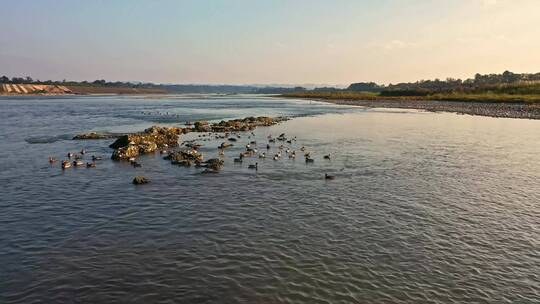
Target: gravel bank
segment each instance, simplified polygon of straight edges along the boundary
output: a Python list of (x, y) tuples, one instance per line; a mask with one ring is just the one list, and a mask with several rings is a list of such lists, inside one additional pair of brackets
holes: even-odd
[(416, 109), (437, 112), (450, 112), (464, 114), (506, 118), (533, 119), (540, 119), (540, 105), (536, 104), (512, 103), (475, 102), (439, 101), (425, 101), (419, 100), (415, 101), (403, 100), (374, 100), (370, 101), (354, 100), (340, 100), (318, 99), (317, 100), (336, 104), (361, 106), (373, 108), (395, 108)]

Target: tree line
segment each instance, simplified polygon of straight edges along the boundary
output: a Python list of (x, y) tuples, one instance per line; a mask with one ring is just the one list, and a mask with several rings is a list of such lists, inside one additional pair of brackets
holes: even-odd
[(506, 71), (501, 74), (487, 74), (483, 75), (478, 73), (472, 78), (464, 80), (452, 78), (448, 78), (444, 80), (437, 79), (384, 85), (380, 85), (373, 82), (363, 82), (351, 84), (345, 91), (369, 92), (374, 92), (389, 96), (421, 96), (436, 93), (450, 93), (454, 92), (461, 93), (477, 93), (489, 91), (499, 92), (519, 90), (524, 91), (524, 87), (537, 87), (540, 82), (540, 73), (525, 73), (519, 74)]
[(121, 87), (132, 87), (136, 88), (140, 87), (155, 86), (154, 84), (148, 83), (144, 83), (124, 82), (118, 81), (110, 82), (103, 79), (100, 79), (92, 81), (70, 81), (64, 80), (60, 81), (54, 80), (48, 80), (42, 81), (38, 79), (36, 80), (29, 76), (23, 77), (14, 77), (10, 78), (4, 75), (0, 77), (0, 84), (31, 84), (48, 85), (52, 85), (89, 86), (98, 86)]

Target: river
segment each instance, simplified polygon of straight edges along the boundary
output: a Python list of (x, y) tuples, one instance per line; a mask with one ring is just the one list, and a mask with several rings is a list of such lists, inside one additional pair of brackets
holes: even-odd
[[(192, 96), (0, 97), (0, 303), (8, 303), (348, 303), (539, 303), (540, 297), (540, 121), (495, 118), (418, 111), (341, 106), (312, 101), (252, 96)], [(90, 131), (124, 132), (141, 130), (152, 125), (178, 125), (187, 121), (229, 119), (263, 115), (292, 117), (289, 121), (270, 127), (256, 128), (254, 137), (246, 132), (235, 146), (226, 152), (224, 169), (219, 174), (201, 175), (200, 169), (173, 166), (158, 154), (140, 157), (141, 169), (110, 160), (109, 140), (71, 141), (74, 134)], [(305, 147), (316, 161), (308, 165), (301, 159), (249, 159), (238, 165), (232, 161), (249, 141), (257, 140), (259, 150), (266, 150), (267, 136), (282, 133), (298, 139), (290, 145), (293, 151)], [(50, 155), (62, 159), (68, 153), (85, 148), (88, 155), (104, 155), (96, 168), (73, 168), (64, 171), (46, 161)], [(191, 133), (180, 139), (197, 139), (206, 158), (216, 157), (219, 140), (200, 138)], [(140, 186), (130, 184), (135, 175), (148, 176), (152, 183)], [(336, 176), (334, 180), (324, 180), (325, 173)], [(258, 171), (246, 168), (257, 161)], [(269, 155), (279, 150), (272, 144)]]

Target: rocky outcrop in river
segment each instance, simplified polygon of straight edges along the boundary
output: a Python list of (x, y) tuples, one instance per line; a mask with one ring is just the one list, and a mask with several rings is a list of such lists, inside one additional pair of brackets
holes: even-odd
[(271, 126), (281, 122), (287, 120), (286, 118), (282, 117), (275, 118), (260, 116), (262, 117), (249, 117), (242, 119), (238, 119), (226, 121), (222, 121), (211, 125), (211, 130), (214, 132), (230, 132), (249, 131), (254, 129), (259, 126)]
[(126, 160), (130, 158), (136, 157), (142, 154), (150, 153), (154, 152), (158, 149), (173, 147), (177, 147), (180, 134), (184, 133), (184, 129), (175, 127), (169, 127), (171, 128), (154, 126), (147, 129), (143, 132), (125, 135), (118, 138), (115, 142), (109, 146), (114, 149), (112, 156), (112, 159), (117, 160)]
[(121, 134), (100, 133), (95, 132), (91, 132), (87, 133), (84, 133), (75, 135), (72, 140), (94, 140), (107, 139), (116, 138), (122, 136)]
[[(109, 147), (114, 149), (111, 158), (115, 160), (128, 160), (137, 157), (142, 154), (152, 153), (160, 149), (167, 149), (177, 147), (180, 135), (190, 132), (209, 132), (224, 133), (233, 132), (250, 131), (260, 126), (271, 126), (286, 120), (288, 118), (280, 117), (276, 118), (266, 117), (249, 117), (242, 119), (238, 119), (211, 124), (206, 121), (197, 121), (192, 128), (168, 127), (164, 127), (154, 126), (141, 132), (123, 135), (119, 134), (103, 133), (94, 132), (78, 134), (73, 137), (74, 140), (104, 139), (117, 138)], [(194, 145), (188, 150), (170, 152), (166, 159), (170, 159), (172, 164), (184, 166), (190, 166), (193, 164), (211, 169), (217, 171), (224, 165), (218, 160), (212, 160), (204, 164), (202, 154), (198, 153)], [(222, 149), (232, 145), (225, 143), (221, 147)]]
[(203, 155), (194, 149), (184, 149), (186, 150), (175, 151), (170, 153), (163, 159), (170, 160), (173, 165), (187, 166), (191, 166), (193, 163), (197, 164), (203, 162)]

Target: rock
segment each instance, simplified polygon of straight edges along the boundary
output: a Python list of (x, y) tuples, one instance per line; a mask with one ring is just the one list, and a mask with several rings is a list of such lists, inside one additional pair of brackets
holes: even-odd
[(151, 181), (147, 178), (143, 176), (135, 176), (133, 180), (133, 184), (137, 185), (146, 184), (150, 182)]
[(155, 152), (158, 148), (157, 144), (154, 142), (142, 142), (139, 146), (139, 152), (142, 154), (150, 153)]
[(194, 123), (194, 131), (199, 132), (210, 132), (212, 129), (208, 122), (206, 121), (198, 121)]
[(248, 118), (225, 121), (222, 121), (211, 126), (213, 132), (230, 132), (247, 131), (252, 130), (259, 126), (271, 126), (286, 120), (286, 118), (280, 117), (276, 118), (264, 117), (246, 117)]
[(91, 132), (89, 133), (78, 134), (73, 137), (73, 140), (94, 140), (107, 139), (119, 137), (120, 135)]
[(185, 150), (175, 151), (168, 154), (170, 155), (165, 156), (164, 159), (172, 161), (171, 162), (171, 163), (176, 164), (182, 161), (186, 160), (196, 162), (202, 162), (203, 158), (202, 154), (201, 154), (195, 150), (191, 149), (187, 150)]
[(185, 129), (173, 127), (170, 128), (154, 126), (143, 131), (145, 132), (131, 134), (120, 136), (115, 142), (110, 145), (111, 148), (115, 149), (111, 158), (117, 160), (127, 159), (138, 156), (140, 154), (152, 153), (161, 148), (174, 147), (178, 146), (179, 135), (183, 133)]
[(139, 147), (135, 145), (130, 145), (126, 147), (117, 148), (119, 149), (114, 150), (111, 158), (115, 160), (126, 160), (133, 157), (137, 157), (140, 153), (139, 151)]

